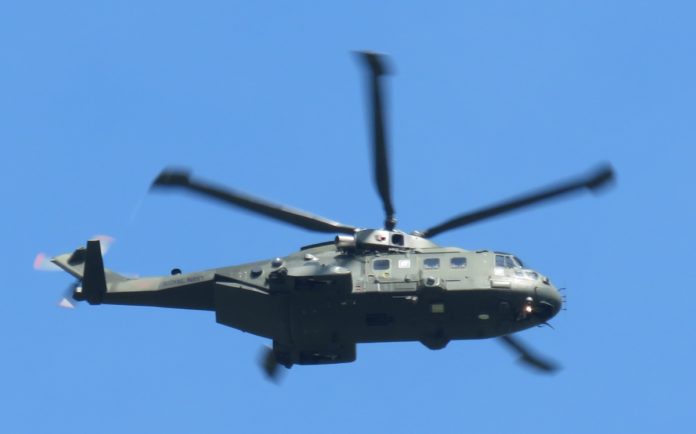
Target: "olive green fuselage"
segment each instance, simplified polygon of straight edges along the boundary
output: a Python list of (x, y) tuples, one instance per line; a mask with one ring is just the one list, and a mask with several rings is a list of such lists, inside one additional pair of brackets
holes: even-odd
[[(95, 304), (125, 304), (208, 310), (214, 311), (219, 323), (271, 339), (279, 361), (286, 365), (348, 362), (355, 360), (355, 343), (401, 341), (419, 341), (431, 349), (443, 348), (450, 340), (490, 338), (510, 334), (545, 322), (558, 312), (561, 303), (557, 291), (544, 276), (520, 266), (504, 267), (504, 259), (512, 256), (489, 251), (469, 251), (457, 248), (445, 248), (430, 244), (417, 248), (400, 248), (375, 249), (341, 248), (338, 242), (309, 247), (285, 257), (200, 272), (138, 279), (114, 279), (107, 270), (107, 290)], [(70, 266), (65, 255), (53, 261), (78, 277), (82, 272), (80, 264)]]

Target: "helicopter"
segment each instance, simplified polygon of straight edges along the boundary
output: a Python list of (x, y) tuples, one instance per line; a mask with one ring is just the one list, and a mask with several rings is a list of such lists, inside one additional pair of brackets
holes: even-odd
[(383, 80), (389, 74), (386, 56), (371, 52), (357, 52), (357, 56), (366, 69), (371, 123), (374, 182), (386, 216), (382, 229), (361, 228), (274, 203), (202, 180), (183, 170), (163, 170), (150, 186), (153, 190), (178, 190), (190, 192), (307, 230), (336, 235), (332, 240), (303, 247), (288, 256), (190, 273), (174, 268), (168, 276), (130, 278), (105, 268), (102, 255), (105, 238), (87, 241), (86, 246), (50, 259), (52, 263), (79, 280), (71, 289), (72, 299), (93, 305), (110, 304), (205, 310), (214, 312), (217, 322), (273, 341), (260, 358), (263, 370), (270, 379), (277, 379), (281, 367), (354, 362), (358, 343), (416, 341), (433, 350), (442, 349), (452, 340), (499, 338), (528, 365), (543, 372), (554, 372), (558, 365), (535, 354), (512, 334), (547, 323), (562, 309), (563, 297), (547, 276), (526, 266), (515, 254), (440, 246), (431, 239), (445, 232), (537, 204), (584, 191), (596, 192), (615, 178), (611, 165), (605, 164), (591, 172), (499, 203), (459, 215), (427, 229), (408, 233), (397, 228), (396, 214), (391, 195), (387, 136), (384, 123)]

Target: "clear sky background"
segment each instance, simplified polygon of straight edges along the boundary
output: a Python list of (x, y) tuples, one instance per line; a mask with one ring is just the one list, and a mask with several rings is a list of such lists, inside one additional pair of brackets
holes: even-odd
[[(693, 433), (696, 283), (694, 279), (696, 42), (696, 7), (689, 1), (453, 1), (449, 2), (175, 1), (116, 2), (30, 1), (4, 3), (0, 13), (0, 186), (3, 203), (0, 323), (0, 431), (8, 433), (327, 433), (486, 433)], [(167, 274), (173, 266), (189, 271), (276, 257), (332, 237), (305, 231), (182, 194), (147, 194), (149, 184), (164, 166), (185, 166), (204, 178), (362, 228), (380, 226), (384, 218), (371, 178), (364, 76), (351, 52), (359, 48), (389, 53), (396, 73), (387, 83), (394, 199), (402, 230), (424, 229), (453, 215), (586, 171), (603, 161), (611, 162), (619, 175), (616, 187), (599, 196), (586, 194), (437, 236), (437, 243), (473, 249), (489, 248), (513, 252), (567, 290), (569, 308), (551, 321), (556, 329), (542, 328), (521, 332), (520, 338), (565, 367), (558, 375), (544, 376), (528, 371), (496, 340), (454, 342), (439, 352), (415, 343), (359, 345), (355, 364), (293, 368), (279, 387), (265, 380), (255, 362), (264, 339), (216, 324), (212, 312), (82, 305), (74, 311), (55, 307), (71, 277), (62, 273), (37, 273), (31, 267), (36, 252), (69, 252), (94, 234), (110, 234), (118, 239), (106, 259), (108, 268), (143, 275)]]

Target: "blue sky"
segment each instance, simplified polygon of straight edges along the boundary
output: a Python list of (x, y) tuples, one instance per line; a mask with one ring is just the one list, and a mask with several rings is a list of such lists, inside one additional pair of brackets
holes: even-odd
[[(602, 1), (338, 2), (162, 2), (24, 1), (4, 5), (0, 18), (0, 129), (3, 212), (0, 321), (3, 351), (0, 361), (0, 431), (16, 433), (431, 432), (638, 433), (691, 432), (694, 377), (693, 273), (696, 82), (694, 7), (691, 2)], [(166, 274), (174, 265), (188, 271), (281, 256), (327, 238), (182, 194), (147, 194), (148, 185), (164, 166), (179, 166), (226, 185), (356, 226), (377, 227), (384, 217), (371, 181), (364, 79), (351, 50), (368, 49), (390, 54), (396, 73), (388, 82), (393, 189), (400, 229), (423, 229), (454, 215), (587, 170), (609, 160), (619, 174), (616, 187), (600, 196), (584, 195), (437, 236), (439, 244), (511, 251), (567, 289), (569, 308), (552, 321), (555, 329), (533, 329), (520, 334), (527, 343), (565, 366), (559, 374), (547, 378), (527, 371), (496, 341), (453, 342), (443, 351), (431, 351), (416, 343), (360, 345), (356, 364), (293, 368), (280, 387), (265, 382), (255, 363), (263, 339), (216, 324), (212, 313), (105, 306), (63, 310), (55, 306), (70, 277), (59, 273), (37, 273), (30, 267), (37, 251), (56, 254), (72, 250), (94, 234), (107, 233), (118, 239), (105, 261), (113, 270), (144, 275)]]

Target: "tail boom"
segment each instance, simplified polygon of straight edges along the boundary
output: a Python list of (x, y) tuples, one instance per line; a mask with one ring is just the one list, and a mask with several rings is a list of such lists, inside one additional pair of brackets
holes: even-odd
[(104, 268), (100, 240), (87, 241), (87, 246), (79, 248), (73, 252), (57, 256), (50, 261), (82, 282), (76, 287), (72, 296), (76, 301), (87, 301), (91, 305), (102, 304), (133, 305), (204, 310), (214, 310), (214, 298), (215, 276), (214, 272), (204, 272), (162, 277), (152, 277), (131, 279)]

